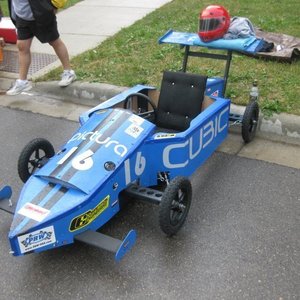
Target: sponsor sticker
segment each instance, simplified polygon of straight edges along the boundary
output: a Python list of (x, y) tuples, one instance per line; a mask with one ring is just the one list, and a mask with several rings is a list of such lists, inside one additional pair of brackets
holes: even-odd
[(134, 138), (135, 138), (139, 137), (141, 133), (144, 129), (141, 127), (135, 124), (131, 124), (125, 131), (125, 133), (126, 133)]
[(136, 115), (132, 115), (128, 120), (133, 123), (139, 125), (141, 125), (144, 121), (145, 120), (141, 117)]
[(110, 196), (108, 195), (94, 208), (89, 210), (86, 212), (76, 217), (71, 221), (69, 229), (72, 232), (80, 229), (88, 225), (92, 222), (102, 213), (108, 208)]
[(18, 212), (18, 213), (24, 216), (34, 220), (40, 222), (46, 218), (50, 212), (50, 211), (44, 208), (34, 204), (27, 202)]
[(154, 139), (161, 139), (168, 138), (172, 138), (176, 137), (176, 134), (172, 133), (160, 133), (156, 135), (155, 135)]
[(25, 253), (54, 243), (56, 242), (55, 232), (53, 226), (49, 226), (49, 227), (44, 228), (18, 237), (18, 242), (20, 249), (21, 253)]

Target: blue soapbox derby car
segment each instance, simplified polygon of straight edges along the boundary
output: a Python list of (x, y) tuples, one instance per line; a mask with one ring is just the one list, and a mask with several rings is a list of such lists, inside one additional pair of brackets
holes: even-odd
[[(230, 115), (230, 100), (213, 95), (223, 95), (225, 80), (218, 78), (210, 78), (196, 74), (166, 71), (163, 75), (160, 91), (151, 86), (137, 85), (113, 97), (81, 115), (79, 128), (56, 153), (50, 142), (42, 138), (35, 139), (28, 143), (21, 153), (18, 163), (18, 172), (24, 184), (15, 209), (8, 200), (12, 191), (6, 186), (0, 193), (0, 208), (15, 214), (8, 237), (13, 255), (18, 256), (52, 249), (79, 241), (114, 252), (117, 262), (132, 247), (136, 239), (136, 231), (131, 229), (123, 241), (100, 233), (99, 229), (121, 210), (123, 204), (130, 199), (148, 201), (158, 206), (158, 223), (163, 232), (169, 236), (175, 235), (185, 222), (192, 201), (192, 187), (188, 177), (207, 160), (227, 136), (230, 123), (236, 123), (238, 117)], [(247, 143), (254, 137), (258, 119), (258, 106), (256, 102), (248, 104), (244, 114), (241, 118), (243, 138)]]

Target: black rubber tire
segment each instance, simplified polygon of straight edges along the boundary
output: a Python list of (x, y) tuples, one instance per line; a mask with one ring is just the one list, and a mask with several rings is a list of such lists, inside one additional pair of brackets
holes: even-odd
[(258, 104), (255, 100), (254, 102), (250, 102), (246, 107), (243, 117), (242, 122), (242, 137), (245, 143), (248, 143), (252, 141), (255, 136), (257, 128), (259, 116), (259, 108)]
[(166, 188), (163, 194), (159, 208), (159, 224), (161, 229), (166, 235), (171, 236), (177, 233), (183, 225), (185, 221), (191, 204), (192, 196), (192, 187), (190, 181), (184, 177), (178, 176), (173, 179)]
[(54, 149), (51, 143), (47, 140), (43, 138), (36, 138), (29, 142), (22, 150), (18, 160), (18, 173), (21, 180), (25, 183), (28, 179), (36, 170), (41, 168), (55, 153)]

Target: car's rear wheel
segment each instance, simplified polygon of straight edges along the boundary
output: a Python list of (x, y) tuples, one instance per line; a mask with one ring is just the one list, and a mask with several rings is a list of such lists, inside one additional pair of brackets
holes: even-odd
[(51, 143), (47, 140), (43, 138), (36, 138), (29, 142), (22, 150), (18, 160), (18, 173), (21, 180), (25, 183), (28, 179), (36, 170), (41, 168), (55, 153), (54, 149)]
[(242, 123), (242, 137), (245, 143), (248, 143), (252, 141), (255, 136), (257, 128), (259, 116), (259, 108), (258, 104), (255, 100), (254, 102), (250, 102), (246, 107), (246, 109), (243, 116)]

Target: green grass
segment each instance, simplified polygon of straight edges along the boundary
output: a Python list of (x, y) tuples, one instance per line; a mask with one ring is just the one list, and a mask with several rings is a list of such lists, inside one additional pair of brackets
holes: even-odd
[[(179, 47), (171, 45), (158, 45), (157, 40), (170, 28), (179, 31), (196, 32), (198, 25), (198, 17), (200, 10), (211, 3), (211, 1), (183, 0), (175, 0), (153, 12), (131, 26), (123, 29), (112, 37), (107, 39), (96, 48), (86, 52), (72, 59), (72, 64), (78, 76), (79, 80), (91, 82), (104, 82), (122, 86), (130, 86), (141, 83), (159, 86), (163, 70), (180, 70), (182, 60), (182, 53)], [(249, 89), (254, 79), (258, 79), (260, 94), (260, 107), (269, 113), (276, 112), (285, 112), (300, 115), (300, 60), (291, 64), (252, 58), (240, 55), (234, 55), (229, 77), (226, 96), (231, 98), (233, 103), (244, 105), (248, 102)], [(300, 38), (300, 20), (299, 16), (300, 6), (300, 0), (251, 0), (225, 0), (221, 3), (227, 8), (232, 16), (241, 16), (248, 17), (254, 25), (266, 31), (289, 34)], [(222, 75), (224, 65), (222, 61), (192, 58), (188, 67), (188, 71), (206, 74), (210, 76)], [(62, 69), (55, 69), (39, 80), (57, 80)]]
[(0, 0), (0, 5), (2, 12), (4, 16), (8, 16), (8, 15), (7, 0)]

